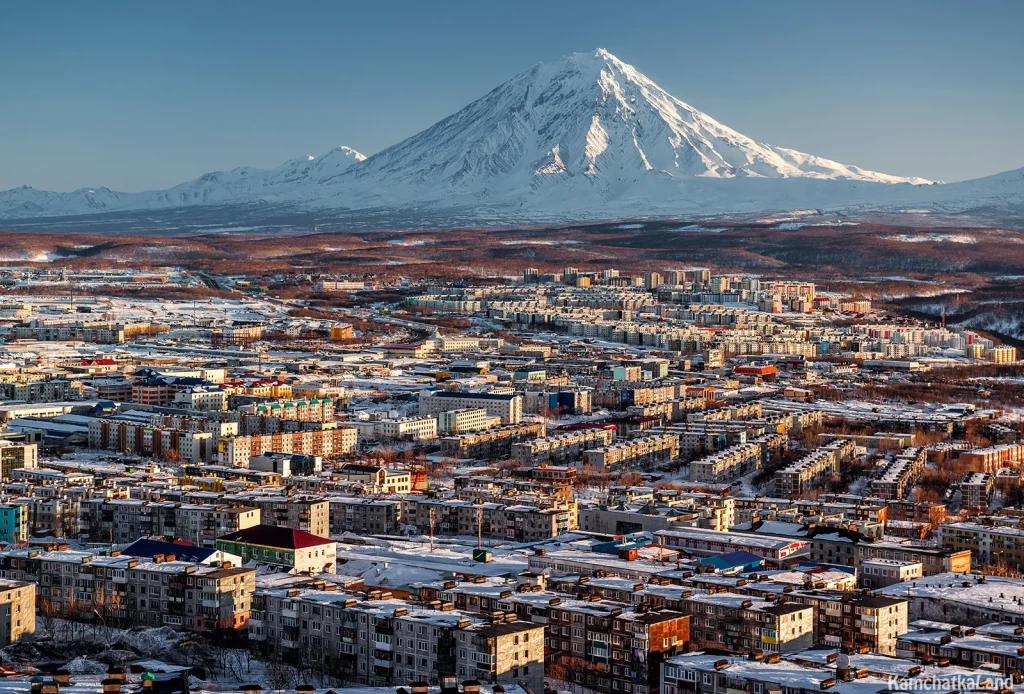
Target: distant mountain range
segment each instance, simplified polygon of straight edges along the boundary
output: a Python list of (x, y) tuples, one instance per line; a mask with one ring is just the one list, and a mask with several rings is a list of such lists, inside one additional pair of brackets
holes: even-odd
[(424, 131), (368, 157), (342, 146), (319, 157), (303, 156), (270, 170), (247, 167), (211, 173), (166, 190), (124, 193), (97, 186), (60, 194), (23, 187), (0, 192), (0, 220), (14, 221), (174, 209), (178, 220), (236, 208), (271, 214), (285, 211), (328, 215), (333, 219), (386, 213), (391, 222), (458, 219), (465, 223), (518, 223), (815, 209), (842, 212), (982, 213), (989, 217), (1017, 217), (1024, 212), (1024, 169), (951, 185), (889, 175), (752, 140), (667, 93), (643, 74), (603, 49), (532, 67)]

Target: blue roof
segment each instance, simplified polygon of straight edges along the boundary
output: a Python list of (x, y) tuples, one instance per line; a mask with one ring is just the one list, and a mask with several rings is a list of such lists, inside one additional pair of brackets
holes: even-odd
[(202, 562), (219, 550), (189, 545), (182, 545), (171, 542), (143, 538), (136, 541), (120, 552), (124, 555), (147, 558), (151, 559), (157, 555), (168, 555), (173, 554), (178, 560), (197, 562)]
[(764, 562), (763, 558), (746, 551), (740, 550), (739, 550), (701, 559), (699, 563), (712, 566), (718, 569), (723, 569), (747, 566), (753, 564), (760, 564)]

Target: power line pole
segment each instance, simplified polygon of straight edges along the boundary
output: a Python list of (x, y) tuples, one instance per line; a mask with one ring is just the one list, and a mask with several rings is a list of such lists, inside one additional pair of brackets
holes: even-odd
[(482, 548), (482, 530), (483, 510), (482, 506), (478, 506), (476, 513), (477, 518), (478, 534), (478, 544), (477, 548), (480, 549)]
[(429, 511), (429, 525), (430, 529), (429, 540), (429, 551), (433, 553), (434, 547), (434, 541), (435, 519), (435, 511), (432, 507)]

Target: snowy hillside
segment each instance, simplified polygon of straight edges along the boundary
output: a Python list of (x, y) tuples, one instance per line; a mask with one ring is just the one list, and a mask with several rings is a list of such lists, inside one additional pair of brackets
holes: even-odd
[(89, 214), (111, 211), (187, 208), (199, 205), (260, 205), (355, 214), (369, 210), (407, 211), (420, 217), (457, 215), (464, 219), (518, 221), (736, 212), (806, 208), (822, 209), (928, 207), (949, 211), (1024, 205), (1024, 182), (1019, 171), (952, 185), (929, 185), (927, 180), (892, 176), (752, 140), (671, 95), (629, 65), (602, 49), (535, 66), (516, 76), (459, 111), (423, 131), (368, 158), (345, 146), (317, 158), (300, 157), (272, 170), (242, 168), (208, 174), (165, 191), (125, 194), (98, 187), (61, 194), (22, 188), (0, 193), (0, 218), (11, 219)]
[(287, 203), (303, 197), (303, 191), (317, 189), (323, 179), (333, 177), (367, 158), (352, 148), (340, 146), (319, 157), (308, 155), (291, 160), (272, 170), (247, 167), (209, 173), (164, 191), (150, 191), (138, 193), (119, 193), (105, 188), (81, 189), (68, 193), (54, 193), (36, 190), (26, 186), (0, 193), (0, 218), (23, 218), (88, 214), (110, 211), (174, 208), (208, 204), (275, 202)]

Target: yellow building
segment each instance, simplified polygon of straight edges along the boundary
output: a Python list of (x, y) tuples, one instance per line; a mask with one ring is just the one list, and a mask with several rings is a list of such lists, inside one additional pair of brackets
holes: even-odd
[(985, 353), (985, 360), (1000, 364), (1015, 362), (1017, 359), (1016, 348), (1008, 345), (999, 345), (991, 348)]

